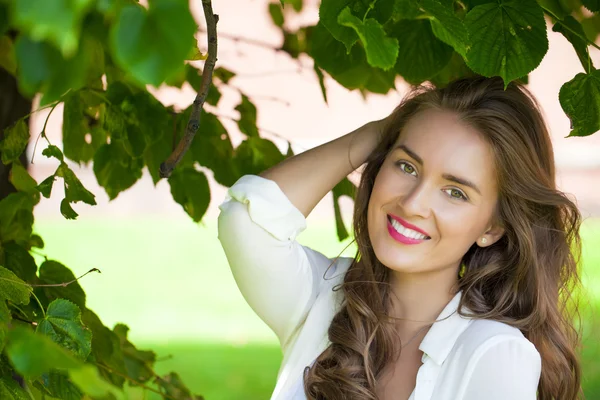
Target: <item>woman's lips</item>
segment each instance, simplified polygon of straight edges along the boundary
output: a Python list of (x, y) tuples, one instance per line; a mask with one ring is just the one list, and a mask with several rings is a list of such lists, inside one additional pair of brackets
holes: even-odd
[(391, 221), (390, 223), (390, 218), (388, 215), (387, 220), (387, 228), (390, 235), (393, 239), (401, 243), (406, 244), (419, 244), (429, 239), (415, 239), (407, 237), (400, 233), (393, 227)]

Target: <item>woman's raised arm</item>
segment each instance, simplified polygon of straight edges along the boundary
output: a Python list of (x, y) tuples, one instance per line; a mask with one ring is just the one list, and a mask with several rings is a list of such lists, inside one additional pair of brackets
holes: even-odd
[(380, 138), (382, 126), (385, 120), (370, 122), (359, 128), (341, 137), (289, 158), (274, 166), (262, 172), (260, 176), (275, 181), (288, 198), (306, 218), (323, 197), (337, 185), (340, 181), (365, 162), (368, 156), (375, 148)]

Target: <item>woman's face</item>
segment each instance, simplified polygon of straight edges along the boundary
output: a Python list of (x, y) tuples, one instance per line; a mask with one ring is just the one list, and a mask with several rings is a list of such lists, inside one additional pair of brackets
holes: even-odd
[[(501, 228), (492, 226), (492, 218), (498, 198), (492, 150), (475, 129), (459, 121), (457, 115), (451, 112), (430, 109), (421, 111), (408, 122), (384, 162), (376, 178), (368, 207), (368, 230), (375, 254), (381, 263), (393, 270), (409, 273), (428, 272), (451, 268), (457, 269), (463, 256), (475, 242), (482, 246), (488, 246), (500, 238), (503, 232)], [(389, 223), (392, 215), (400, 222)], [(486, 244), (481, 242), (485, 236)]]

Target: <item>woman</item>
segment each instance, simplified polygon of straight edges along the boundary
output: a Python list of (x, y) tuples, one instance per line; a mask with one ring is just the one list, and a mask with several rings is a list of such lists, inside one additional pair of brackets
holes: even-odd
[[(275, 331), (283, 350), (283, 360), (272, 399), (408, 399), (412, 400), (573, 399), (580, 398), (580, 367), (577, 355), (579, 336), (573, 325), (572, 291), (579, 282), (577, 264), (580, 250), (579, 229), (581, 218), (575, 204), (556, 188), (552, 144), (535, 100), (525, 88), (512, 81), (505, 91), (502, 79), (477, 77), (459, 80), (442, 89), (423, 86), (414, 89), (388, 118), (370, 123), (346, 135), (288, 159), (260, 174), (243, 176), (229, 190), (219, 216), (219, 237), (239, 288), (251, 307)], [(295, 241), (312, 209), (339, 182), (361, 164), (365, 163), (355, 200), (354, 233), (358, 248), (357, 257), (332, 259)]]

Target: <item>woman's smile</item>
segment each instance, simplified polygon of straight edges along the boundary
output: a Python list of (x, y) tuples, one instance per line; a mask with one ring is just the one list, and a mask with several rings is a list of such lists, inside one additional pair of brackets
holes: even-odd
[(407, 227), (407, 223), (402, 223), (398, 220), (388, 215), (387, 218), (388, 222), (387, 223), (388, 231), (393, 239), (404, 244), (418, 244), (430, 239), (430, 237), (422, 233)]

